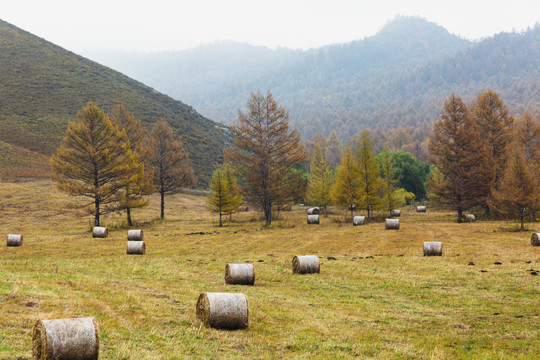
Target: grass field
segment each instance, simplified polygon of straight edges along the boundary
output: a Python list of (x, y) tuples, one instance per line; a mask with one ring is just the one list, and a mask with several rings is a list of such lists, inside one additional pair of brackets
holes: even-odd
[[(48, 180), (23, 183), (0, 183), (0, 227), (3, 233), (0, 245), (0, 359), (32, 359), (31, 336), (33, 323), (39, 319), (94, 316), (100, 326), (100, 359), (539, 359), (540, 355), (540, 276), (531, 275), (531, 269), (540, 270), (540, 247), (531, 247), (530, 232), (510, 232), (515, 223), (483, 221), (472, 224), (456, 224), (454, 213), (429, 211), (419, 215), (411, 209), (402, 209), (400, 231), (385, 231), (382, 222), (356, 227), (342, 222), (346, 214), (336, 211), (318, 225), (306, 225), (305, 208), (295, 207), (269, 228), (263, 227), (254, 211), (238, 214), (222, 228), (217, 227), (217, 217), (206, 210), (204, 198), (190, 195), (176, 195), (167, 199), (165, 221), (156, 220), (159, 210), (158, 197), (152, 198), (149, 208), (134, 211), (134, 217), (144, 231), (147, 248), (147, 256), (125, 256), (127, 233), (123, 214), (106, 217), (104, 223), (110, 230), (108, 239), (91, 239), (91, 219), (65, 207), (71, 198), (58, 192)], [(200, 292), (243, 292), (248, 298), (250, 317), (248, 330), (220, 331), (201, 326), (195, 316), (196, 301)], [(252, 287), (224, 285), (224, 268), (229, 263), (254, 262), (257, 283)], [(292, 256), (315, 253), (321, 257), (321, 274), (293, 276), (291, 269)], [(422, 257), (422, 243), (435, 240), (443, 241), (443, 257)], [(8, 233), (24, 233), (24, 245), (19, 248), (6, 248), (5, 241)]]

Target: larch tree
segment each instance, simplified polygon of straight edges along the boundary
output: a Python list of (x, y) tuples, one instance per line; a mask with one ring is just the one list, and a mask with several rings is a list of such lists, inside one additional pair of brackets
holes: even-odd
[(222, 227), (222, 215), (227, 212), (231, 210), (233, 200), (231, 196), (231, 191), (227, 177), (222, 167), (220, 167), (213, 172), (210, 184), (211, 194), (207, 197), (210, 208), (213, 212), (219, 213), (219, 226)]
[(352, 153), (352, 149), (348, 146), (341, 158), (341, 165), (336, 169), (335, 183), (331, 191), (331, 199), (336, 203), (350, 209), (352, 222), (354, 218), (354, 208), (360, 203), (362, 196), (360, 173), (356, 162)]
[(296, 130), (290, 131), (288, 122), (289, 116), (287, 110), (277, 103), (269, 91), (266, 97), (259, 92), (252, 92), (247, 105), (246, 114), (239, 110), (238, 119), (238, 124), (231, 127), (234, 138), (234, 145), (230, 150), (227, 155), (232, 161), (244, 167), (246, 171), (245, 175), (248, 189), (246, 196), (254, 203), (258, 204), (262, 208), (266, 224), (271, 224), (272, 218), (272, 208), (275, 201), (279, 203), (286, 193), (290, 192), (287, 174), (295, 165), (307, 161), (308, 155), (306, 150), (301, 141), (300, 136)]
[(128, 112), (124, 105), (119, 105), (116, 110), (111, 116), (112, 123), (125, 132), (132, 153), (143, 166), (137, 173), (127, 174), (126, 184), (121, 193), (120, 208), (126, 210), (126, 213), (128, 226), (132, 226), (131, 210), (135, 208), (145, 207), (148, 203), (146, 196), (151, 194), (154, 190), (152, 178), (152, 172), (145, 168), (144, 164), (149, 152), (145, 142), (146, 131), (143, 128), (140, 120), (136, 119), (134, 115)]
[(460, 98), (452, 94), (445, 102), (439, 120), (434, 124), (433, 135), (429, 143), (429, 147), (433, 162), (440, 172), (439, 179), (444, 179), (443, 184), (430, 183), (430, 189), (436, 197), (439, 203), (450, 206), (457, 211), (459, 222), (463, 217), (463, 212), (474, 206), (484, 203), (490, 191), (490, 185), (488, 179), (492, 178), (493, 165), (486, 146), (481, 140), (477, 125), (470, 114), (466, 106)]
[(310, 177), (308, 181), (308, 187), (307, 200), (312, 204), (322, 207), (324, 210), (324, 216), (327, 217), (327, 206), (331, 204), (331, 199), (330, 195), (332, 187), (334, 183), (334, 177), (329, 165), (323, 158), (320, 146), (316, 144), (314, 149), (314, 153)]
[(229, 215), (229, 220), (232, 221), (232, 214), (237, 212), (242, 203), (242, 197), (241, 190), (238, 184), (238, 176), (235, 168), (229, 163), (225, 163), (220, 167), (222, 170), (229, 187), (228, 193), (230, 206), (225, 210), (225, 214)]
[(540, 182), (540, 122), (532, 117), (528, 111), (525, 111), (520, 117), (516, 125), (516, 132), (515, 137), (523, 149), (524, 155), (532, 175)]
[(95, 103), (89, 102), (77, 115), (77, 121), (69, 123), (63, 143), (51, 159), (52, 177), (59, 189), (75, 196), (89, 197), (93, 201), (84, 205), (94, 217), (94, 226), (99, 226), (101, 216), (121, 209), (120, 194), (132, 177), (143, 172), (143, 166), (131, 152), (125, 132), (118, 129)]
[(531, 215), (540, 208), (540, 192), (536, 182), (533, 178), (521, 145), (517, 141), (511, 147), (510, 156), (497, 187), (493, 193), (489, 203), (498, 211), (503, 214), (511, 216), (515, 218), (519, 218), (521, 223), (521, 230), (524, 230), (524, 218)]
[(396, 201), (396, 197), (394, 194), (396, 190), (396, 186), (397, 182), (395, 178), (395, 169), (393, 163), (392, 157), (388, 151), (384, 151), (379, 154), (380, 167), (380, 171), (382, 176), (382, 184), (383, 182), (382, 190), (383, 196), (382, 203), (385, 209), (389, 211), (393, 210), (398, 205), (398, 201)]
[(335, 130), (332, 130), (329, 135), (326, 141), (325, 147), (323, 150), (326, 157), (325, 157), (331, 168), (332, 169), (336, 169), (338, 165), (339, 165), (341, 161), (342, 145), (337, 135)]
[(160, 119), (153, 125), (150, 137), (150, 149), (152, 151), (147, 160), (153, 172), (153, 180), (161, 199), (160, 214), (161, 219), (164, 219), (165, 201), (165, 195), (176, 194), (184, 188), (194, 185), (196, 181), (193, 171), (189, 164), (188, 154), (184, 149), (181, 141), (174, 139), (174, 134), (173, 130), (165, 120)]
[(368, 132), (365, 130), (360, 133), (360, 138), (357, 147), (357, 156), (361, 190), (362, 192), (361, 205), (366, 207), (368, 217), (373, 218), (373, 211), (381, 202), (380, 195), (382, 184), (380, 173), (380, 169), (375, 159), (372, 142)]
[[(504, 170), (507, 159), (507, 150), (508, 146), (512, 140), (513, 128), (513, 117), (509, 115), (509, 111), (497, 93), (492, 90), (488, 90), (478, 96), (474, 109), (474, 117), (481, 135), (480, 139), (483, 141), (489, 151), (487, 155), (490, 159), (484, 163), (477, 164), (480, 166), (493, 166), (492, 176), (483, 180), (489, 183), (490, 191), (494, 190)], [(482, 204), (489, 216), (489, 195)]]

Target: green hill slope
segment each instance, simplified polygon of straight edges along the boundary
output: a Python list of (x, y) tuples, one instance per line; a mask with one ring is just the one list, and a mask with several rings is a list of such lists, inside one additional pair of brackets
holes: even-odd
[(117, 104), (122, 103), (148, 126), (161, 117), (167, 120), (175, 130), (189, 152), (192, 165), (202, 185), (207, 184), (212, 170), (221, 157), (223, 148), (227, 141), (227, 132), (225, 127), (201, 116), (193, 108), (160, 93), (120, 73), (79, 56), (0, 20), (0, 141), (48, 156), (54, 153), (64, 134), (68, 121), (75, 119), (76, 113), (89, 101), (93, 101), (107, 112), (112, 111)]

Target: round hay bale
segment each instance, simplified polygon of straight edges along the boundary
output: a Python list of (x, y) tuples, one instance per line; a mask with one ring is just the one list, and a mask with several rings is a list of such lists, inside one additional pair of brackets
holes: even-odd
[(196, 317), (207, 326), (219, 329), (225, 329), (234, 330), (247, 328), (249, 324), (249, 313), (247, 300), (244, 294), (240, 293), (201, 293), (198, 298), (196, 309)]
[(400, 212), (401, 214), (400, 210), (391, 210), (390, 213), (391, 213), (391, 217), (400, 217)]
[(72, 319), (38, 320), (33, 327), (32, 343), (33, 357), (36, 360), (97, 360), (99, 355), (99, 332), (98, 327), (93, 318), (74, 318)]
[(308, 215), (307, 218), (307, 224), (319, 224), (319, 215)]
[(466, 214), (465, 217), (465, 221), (471, 223), (471, 222), (475, 222), (476, 220), (475, 215), (473, 214)]
[(320, 273), (320, 261), (318, 255), (298, 255), (293, 257), (292, 264), (292, 270), (294, 274)]
[(93, 238), (107, 238), (108, 236), (108, 229), (105, 227), (94, 227), (93, 230)]
[(8, 234), (7, 241), (7, 246), (10, 247), (15, 247), (22, 246), (23, 240), (23, 236), (19, 234)]
[(417, 206), (417, 212), (420, 212), (425, 213), (426, 211), (426, 206)]
[(143, 230), (128, 230), (128, 241), (143, 241)]
[(442, 256), (442, 243), (440, 242), (424, 242), (423, 250), (424, 254), (424, 256)]
[(146, 249), (145, 242), (143, 241), (128, 241), (127, 244), (127, 254), (140, 255), (145, 255), (146, 253)]
[(399, 224), (399, 219), (385, 219), (385, 229), (388, 230), (399, 230), (400, 225)]
[(255, 278), (254, 267), (252, 264), (227, 264), (225, 270), (225, 283), (233, 285), (254, 285)]
[(354, 216), (353, 221), (353, 226), (356, 226), (363, 225), (367, 224), (367, 220), (365, 216)]
[(540, 233), (533, 233), (531, 237), (531, 245), (534, 246), (540, 246)]
[(307, 214), (310, 215), (319, 215), (320, 213), (320, 208), (318, 207), (312, 207), (314, 208), (310, 208), (307, 210)]

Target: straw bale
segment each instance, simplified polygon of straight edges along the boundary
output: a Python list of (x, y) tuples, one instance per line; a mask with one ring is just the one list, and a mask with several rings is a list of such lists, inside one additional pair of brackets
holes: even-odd
[(394, 211), (394, 209), (390, 211), (391, 215), (390, 213), (391, 217), (400, 217), (400, 215), (401, 211), (396, 209)]
[(540, 246), (540, 233), (533, 233), (531, 237), (531, 245), (534, 246)]
[(127, 254), (140, 255), (145, 255), (146, 253), (146, 249), (145, 242), (143, 241), (128, 241), (127, 244)]
[(314, 208), (310, 208), (307, 210), (307, 214), (310, 215), (319, 215), (320, 213), (320, 208), (318, 207), (312, 207)]
[(319, 224), (319, 215), (308, 215), (307, 218), (307, 223), (310, 224)]
[(388, 230), (399, 230), (400, 225), (399, 223), (399, 219), (385, 219), (385, 229)]
[(468, 222), (475, 222), (476, 220), (475, 215), (473, 214), (466, 214), (465, 217), (465, 221)]
[(247, 299), (243, 293), (201, 293), (198, 298), (196, 309), (196, 315), (199, 320), (207, 326), (219, 329), (225, 329), (234, 330), (247, 328), (249, 324), (249, 313)]
[(108, 236), (108, 229), (105, 227), (94, 227), (93, 230), (93, 238), (107, 238)]
[(253, 264), (227, 264), (225, 270), (225, 280), (226, 284), (237, 285), (254, 285), (255, 277), (254, 268)]
[(426, 210), (426, 206), (417, 206), (417, 212), (424, 212), (425, 214)]
[(23, 240), (23, 236), (19, 234), (8, 234), (7, 241), (7, 246), (11, 247), (15, 247), (22, 246)]
[(143, 241), (143, 230), (128, 230), (128, 240), (131, 241)]
[(367, 220), (365, 216), (354, 216), (353, 221), (353, 226), (365, 225), (367, 224)]
[(293, 257), (292, 264), (292, 270), (294, 274), (320, 273), (320, 261), (318, 255), (298, 255)]
[(99, 331), (98, 326), (93, 318), (74, 318), (70, 319), (38, 320), (35, 324), (33, 329), (32, 342), (33, 356), (34, 360), (97, 360), (99, 355)]
[(424, 254), (424, 256), (442, 256), (442, 243), (440, 242), (424, 242), (423, 250)]

